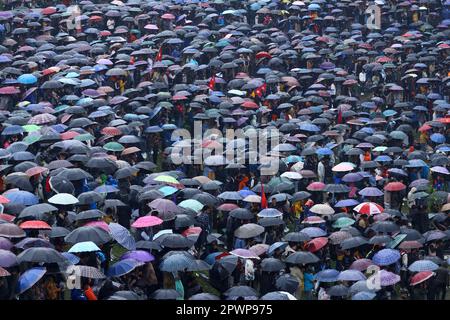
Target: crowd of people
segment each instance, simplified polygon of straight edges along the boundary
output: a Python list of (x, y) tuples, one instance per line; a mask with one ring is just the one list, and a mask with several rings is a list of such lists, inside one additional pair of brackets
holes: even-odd
[[(26, 1), (6, 0), (0, 14), (0, 300), (134, 300), (157, 299), (200, 300), (358, 300), (445, 299), (449, 282), (450, 144), (450, 40), (450, 2), (435, 0), (388, 1), (193, 0), (151, 1)], [(228, 132), (243, 132), (243, 136), (228, 136)], [(250, 137), (258, 137), (256, 147)]]

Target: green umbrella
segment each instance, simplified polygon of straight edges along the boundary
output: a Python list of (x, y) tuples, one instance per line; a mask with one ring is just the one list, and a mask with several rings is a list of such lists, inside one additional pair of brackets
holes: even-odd
[(40, 139), (41, 135), (30, 135), (26, 137), (23, 139), (23, 143), (24, 142), (30, 145), (36, 142)]
[(64, 111), (69, 108), (69, 105), (62, 105), (58, 106), (54, 109), (56, 112), (60, 112)]
[(168, 175), (160, 175), (153, 179), (154, 181), (170, 183), (179, 184), (179, 181), (173, 177)]
[(75, 137), (74, 140), (83, 141), (87, 141), (94, 140), (95, 138), (95, 137), (88, 133), (84, 134), (81, 134)]
[(204, 205), (198, 201), (193, 199), (187, 199), (189, 200), (185, 200), (180, 203), (179, 204), (180, 207), (187, 209), (191, 209), (198, 213), (199, 212), (203, 209)]
[(103, 146), (103, 150), (104, 149), (108, 151), (116, 152), (120, 152), (124, 150), (125, 149), (124, 146), (117, 142), (108, 142)]
[(31, 133), (29, 132), (32, 132), (39, 131), (40, 129), (42, 127), (34, 124), (29, 124), (31, 125), (25, 125), (21, 127), (25, 130), (25, 132)]
[(406, 234), (400, 234), (396, 236), (395, 236), (393, 240), (387, 245), (387, 248), (391, 248), (392, 249), (398, 246), (407, 236)]
[(347, 217), (342, 217), (340, 218), (339, 218), (331, 225), (335, 228), (343, 228), (348, 227), (354, 224), (355, 222), (356, 221), (352, 219)]

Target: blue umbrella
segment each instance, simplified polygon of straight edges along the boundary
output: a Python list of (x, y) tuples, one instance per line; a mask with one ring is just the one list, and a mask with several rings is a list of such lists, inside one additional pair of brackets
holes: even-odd
[(182, 254), (174, 254), (163, 260), (163, 261), (160, 265), (160, 269), (161, 271), (170, 272), (176, 272), (181, 271), (188, 268), (192, 263), (193, 260)]
[(67, 252), (63, 252), (62, 254), (68, 261), (70, 263), (74, 265), (78, 264), (80, 260), (81, 259), (77, 256), (71, 253)]
[(376, 296), (376, 294), (371, 292), (363, 291), (361, 292), (359, 292), (352, 296), (351, 300), (373, 300)]
[(444, 135), (439, 133), (435, 133), (430, 136), (431, 141), (432, 141), (436, 143), (445, 143), (446, 139)]
[(391, 162), (392, 160), (392, 158), (386, 155), (381, 155), (377, 157), (373, 160), (375, 161), (378, 162)]
[(32, 74), (24, 74), (20, 76), (19, 75), (18, 79), (17, 79), (19, 83), (27, 85), (34, 84), (37, 82), (37, 78)]
[(320, 148), (316, 150), (316, 154), (324, 156), (328, 155), (332, 155), (333, 153), (333, 151), (328, 148)]
[(350, 207), (355, 206), (359, 204), (359, 202), (353, 199), (346, 199), (338, 201), (335, 205), (335, 207), (339, 208), (340, 207)]
[(303, 161), (302, 157), (301, 157), (297, 155), (291, 155), (286, 158), (285, 157), (285, 162), (288, 163), (296, 163), (302, 161)]
[(321, 9), (320, 5), (316, 4), (317, 3), (313, 3), (309, 5), (308, 6), (308, 10), (311, 11), (319, 11)]
[(158, 190), (164, 194), (164, 196), (168, 196), (173, 194), (177, 192), (178, 190), (179, 189), (169, 186), (166, 186), (162, 187)]
[(318, 281), (323, 282), (334, 282), (338, 280), (338, 277), (340, 273), (338, 270), (332, 269), (326, 269), (319, 272), (315, 275), (315, 279)]
[(387, 111), (386, 109), (383, 113), (384, 116), (387, 117), (393, 116), (397, 114), (398, 113), (394, 110), (388, 109)]
[(215, 252), (210, 254), (203, 260), (206, 261), (208, 264), (213, 265), (216, 261), (216, 257), (222, 254), (224, 252)]
[(311, 132), (319, 132), (321, 131), (319, 127), (313, 124), (307, 123), (303, 123), (299, 125), (300, 130)]
[(132, 271), (137, 267), (144, 264), (133, 259), (124, 259), (112, 265), (108, 270), (108, 276), (111, 277), (119, 277), (127, 274)]
[(337, 279), (339, 281), (357, 281), (366, 280), (366, 276), (361, 272), (357, 270), (343, 270), (339, 275)]
[(9, 199), (12, 203), (17, 204), (21, 204), (27, 206), (29, 206), (34, 205), (39, 203), (39, 200), (37, 196), (27, 191), (19, 190), (13, 190), (4, 194), (5, 197)]
[(408, 268), (409, 271), (413, 272), (432, 271), (436, 270), (440, 267), (437, 264), (429, 260), (418, 260), (414, 262), (413, 262)]
[(5, 127), (1, 134), (2, 135), (16, 135), (21, 134), (25, 131), (24, 130), (21, 125), (10, 125), (12, 126)]
[(110, 223), (109, 226), (110, 231), (111, 235), (120, 245), (129, 250), (135, 250), (136, 248), (136, 244), (134, 239), (130, 233), (128, 229), (117, 223)]
[(400, 255), (399, 251), (394, 249), (382, 249), (374, 255), (372, 260), (376, 265), (381, 266), (391, 265), (392, 264), (399, 260), (401, 256)]
[(71, 253), (75, 253), (92, 252), (101, 251), (101, 250), (94, 242), (90, 241), (83, 241), (85, 242), (81, 242), (77, 243), (70, 248), (68, 252)]
[(271, 245), (270, 246), (267, 252), (267, 253), (270, 257), (276, 250), (280, 249), (282, 250), (287, 247), (288, 243), (286, 242), (276, 242)]
[(19, 277), (18, 284), (18, 293), (21, 294), (32, 287), (35, 284), (43, 277), (46, 272), (47, 271), (45, 267), (36, 267), (38, 268), (33, 268), (26, 271)]
[(238, 190), (239, 195), (243, 198), (244, 198), (250, 195), (256, 195), (256, 193), (248, 189), (243, 189), (239, 191)]
[(117, 192), (120, 190), (115, 187), (111, 185), (102, 185), (94, 189), (95, 192), (102, 193), (112, 193)]
[(377, 197), (382, 196), (385, 194), (377, 188), (373, 187), (367, 187), (357, 192), (361, 195), (367, 197)]
[(306, 234), (310, 237), (313, 238), (326, 236), (327, 233), (322, 229), (317, 227), (309, 227), (302, 229), (301, 232)]

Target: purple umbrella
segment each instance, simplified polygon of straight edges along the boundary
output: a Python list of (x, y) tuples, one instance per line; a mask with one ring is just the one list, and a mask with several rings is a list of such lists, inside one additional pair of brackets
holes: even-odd
[(0, 249), (0, 267), (8, 268), (9, 267), (17, 265), (17, 260), (16, 255), (11, 252), (6, 250)]
[(422, 186), (420, 185), (425, 185), (429, 184), (429, 181), (426, 179), (419, 179), (415, 180), (409, 184), (409, 186), (410, 188), (415, 187)]
[(450, 173), (447, 168), (440, 166), (435, 166), (431, 168), (430, 171), (446, 175), (449, 175)]
[(369, 259), (363, 258), (364, 259), (359, 259), (354, 261), (350, 266), (349, 268), (350, 270), (354, 270), (363, 271), (367, 269), (370, 266), (375, 264)]
[(0, 249), (7, 250), (9, 250), (14, 246), (12, 242), (6, 238), (2, 237), (0, 237)]
[(385, 270), (381, 270), (379, 273), (380, 278), (380, 282), (381, 286), (390, 286), (395, 284), (399, 282), (400, 280), (400, 276), (393, 273)]
[(443, 239), (447, 237), (446, 233), (443, 232), (438, 230), (434, 230), (427, 232), (422, 235), (426, 238), (426, 242), (428, 242)]
[(382, 196), (385, 194), (377, 188), (373, 187), (367, 187), (358, 192), (360, 195), (368, 197), (377, 197)]
[(155, 260), (154, 256), (149, 253), (149, 252), (142, 250), (136, 250), (125, 253), (120, 259), (120, 260), (129, 259), (133, 259), (137, 261), (147, 263)]
[(181, 213), (181, 209), (173, 202), (171, 200), (165, 199), (156, 199), (151, 202), (150, 201), (149, 207), (153, 209), (154, 210), (158, 211), (158, 216), (165, 221), (171, 220), (176, 217), (175, 216), (176, 214)]
[(390, 265), (394, 263), (400, 259), (400, 254), (398, 250), (390, 249), (382, 249), (374, 255), (372, 260), (376, 265), (381, 266), (385, 266)]
[(337, 278), (338, 281), (355, 281), (366, 280), (366, 276), (360, 271), (356, 270), (345, 270), (341, 272)]
[(363, 177), (361, 174), (357, 173), (349, 173), (345, 175), (344, 175), (342, 179), (342, 181), (343, 181), (347, 183), (351, 183), (360, 181), (364, 178)]
[(335, 207), (350, 207), (355, 206), (359, 204), (359, 202), (353, 199), (346, 199), (338, 201), (335, 205)]

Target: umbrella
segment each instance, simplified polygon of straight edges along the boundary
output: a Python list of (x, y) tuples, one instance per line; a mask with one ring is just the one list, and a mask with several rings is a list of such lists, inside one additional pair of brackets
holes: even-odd
[(277, 289), (291, 293), (295, 293), (295, 292), (299, 286), (299, 282), (297, 278), (290, 274), (285, 274), (287, 273), (280, 275), (276, 280), (276, 285)]
[(127, 274), (134, 270), (137, 267), (144, 264), (133, 259), (125, 259), (117, 262), (111, 266), (108, 270), (107, 275), (110, 277), (119, 277)]
[(301, 242), (308, 241), (312, 238), (309, 235), (303, 232), (292, 232), (285, 235), (284, 238), (285, 241), (294, 242)]
[(101, 251), (101, 249), (94, 243), (90, 241), (86, 241), (84, 242), (80, 242), (75, 244), (70, 248), (68, 252), (71, 253), (93, 252)]
[(385, 194), (377, 188), (373, 187), (366, 187), (358, 192), (358, 194), (359, 194), (366, 197), (377, 197), (382, 196)]
[(67, 229), (63, 227), (60, 227), (56, 226), (54, 227), (53, 227), (49, 235), (49, 238), (53, 238), (64, 237), (70, 233), (71, 232)]
[(163, 223), (163, 220), (155, 216), (145, 216), (137, 219), (131, 226), (135, 228), (142, 228), (151, 227), (159, 225)]
[(328, 242), (328, 238), (324, 237), (319, 237), (313, 239), (308, 242), (306, 248), (307, 246), (308, 251), (313, 252), (315, 252), (325, 247)]
[(112, 239), (108, 232), (99, 227), (91, 226), (84, 226), (76, 229), (69, 233), (64, 239), (66, 243), (74, 244), (79, 242), (90, 241), (94, 242), (95, 244), (100, 245), (104, 244), (112, 240)]
[(43, 239), (39, 238), (35, 238), (29, 237), (30, 238), (25, 238), (19, 242), (14, 246), (17, 248), (26, 249), (32, 247), (45, 247), (54, 248), (54, 246), (49, 242)]
[(390, 286), (395, 284), (399, 282), (400, 280), (400, 276), (388, 271), (384, 270), (380, 270), (379, 272), (380, 282), (381, 286)]
[(161, 237), (161, 244), (163, 247), (172, 248), (190, 248), (193, 244), (193, 242), (189, 239), (179, 234), (168, 234)]
[(77, 198), (70, 194), (66, 193), (60, 193), (58, 194), (57, 194), (48, 199), (48, 203), (49, 202), (53, 204), (64, 205), (71, 205), (76, 204), (79, 202)]
[(203, 209), (204, 205), (200, 202), (196, 200), (192, 199), (187, 199), (189, 200), (185, 200), (179, 203), (178, 206), (183, 208), (190, 209), (194, 210), (195, 212), (199, 212)]
[(47, 271), (47, 269), (43, 267), (35, 267), (37, 268), (32, 268), (26, 271), (22, 274), (20, 276), (18, 282), (18, 293), (21, 294), (29, 289), (35, 285), (44, 275)]
[(261, 210), (257, 215), (258, 217), (263, 218), (275, 218), (282, 217), (283, 215), (283, 213), (276, 209), (272, 208), (268, 208)]
[(244, 239), (252, 238), (257, 236), (264, 232), (264, 227), (261, 226), (257, 224), (252, 223), (248, 223), (241, 226), (237, 229), (236, 229), (234, 233), (235, 237), (239, 238)]
[(278, 259), (272, 258), (266, 258), (261, 261), (261, 265), (260, 266), (262, 271), (269, 272), (277, 272), (285, 268), (285, 264)]
[[(308, 227), (301, 230), (301, 233), (303, 233), (307, 235), (312, 238), (321, 237), (322, 237), (326, 236), (327, 232), (322, 229), (317, 227)], [(287, 241), (291, 241), (289, 240), (288, 240), (285, 238)]]
[(435, 275), (435, 273), (431, 271), (421, 271), (416, 274), (411, 278), (410, 283), (411, 286), (415, 286), (426, 281), (427, 280), (431, 278)]
[(51, 228), (46, 222), (38, 220), (30, 220), (20, 224), (19, 227), (22, 229), (30, 229), (43, 230), (47, 229), (50, 230)]
[(192, 260), (192, 261), (188, 268), (187, 267), (187, 271), (193, 271), (197, 272), (202, 271), (207, 271), (211, 269), (211, 265), (210, 265), (206, 262), (202, 260)]
[(195, 300), (208, 301), (219, 300), (221, 299), (217, 296), (210, 293), (200, 293), (193, 295), (188, 299), (191, 300)]
[(358, 247), (364, 245), (368, 243), (367, 240), (359, 236), (357, 236), (345, 240), (341, 242), (341, 247), (344, 251), (345, 250)]
[(383, 207), (382, 207), (376, 203), (370, 202), (365, 202), (356, 206), (353, 210), (361, 214), (372, 215), (377, 214), (383, 212)]
[(8, 250), (0, 249), (0, 267), (7, 268), (14, 266), (18, 264), (17, 258), (15, 254)]
[(229, 215), (234, 218), (242, 220), (250, 220), (254, 218), (254, 214), (249, 210), (244, 208), (238, 208), (230, 211)]
[(180, 298), (180, 293), (177, 291), (173, 289), (158, 289), (151, 295), (151, 299), (158, 300), (174, 300)]
[(16, 257), (19, 263), (27, 262), (48, 263), (63, 263), (67, 260), (59, 252), (54, 249), (50, 248), (42, 247), (32, 247), (25, 250)]
[(398, 191), (402, 191), (402, 190), (406, 189), (406, 185), (400, 182), (391, 182), (386, 185), (385, 184), (384, 190), (387, 191), (394, 192)]
[(330, 234), (330, 236), (328, 237), (331, 243), (335, 245), (340, 244), (345, 240), (351, 238), (352, 236), (349, 232), (343, 231), (338, 231)]
[(188, 258), (186, 255), (180, 254), (175, 254), (168, 257), (162, 261), (160, 265), (160, 269), (161, 271), (170, 272), (175, 272), (184, 270), (188, 268), (191, 266), (193, 259)]
[(260, 258), (251, 251), (252, 250), (237, 248), (239, 249), (235, 249), (229, 252), (232, 255), (234, 255), (241, 258), (255, 259), (259, 259)]
[(332, 208), (327, 204), (317, 204), (313, 206), (310, 209), (311, 212), (322, 215), (331, 215), (335, 212), (333, 208)]
[(331, 287), (327, 292), (328, 295), (333, 296), (343, 297), (348, 295), (349, 289), (349, 288), (341, 284), (340, 285), (336, 285)]
[(288, 263), (295, 264), (306, 264), (315, 263), (319, 261), (319, 258), (311, 252), (298, 251), (288, 256), (285, 261)]
[(414, 262), (408, 267), (408, 269), (409, 271), (414, 272), (433, 271), (437, 270), (439, 267), (438, 265), (433, 262), (429, 260), (418, 260)]
[(9, 200), (15, 204), (21, 204), (27, 206), (38, 204), (39, 200), (37, 196), (27, 191), (24, 191), (16, 189), (11, 189), (6, 192), (2, 195), (4, 196)]
[(257, 297), (258, 295), (258, 293), (252, 288), (248, 286), (235, 286), (233, 287), (232, 287), (225, 292), (224, 295), (230, 298), (233, 297)]
[(354, 261), (350, 266), (349, 268), (350, 270), (354, 270), (363, 271), (367, 269), (370, 266), (375, 264), (369, 259), (363, 258), (364, 259), (359, 259)]
[(376, 297), (376, 293), (375, 293), (364, 291), (360, 292), (359, 292), (353, 295), (351, 299), (354, 300), (372, 300)]
[(319, 272), (315, 275), (315, 279), (318, 281), (323, 282), (333, 282), (337, 281), (337, 279), (340, 273), (338, 270), (332, 269), (326, 269)]
[(0, 224), (0, 235), (1, 237), (10, 238), (18, 238), (25, 237), (26, 235), (24, 231), (18, 226), (14, 224), (10, 223), (4, 223)]
[(278, 300), (297, 300), (291, 293), (283, 291), (275, 291), (267, 293), (260, 298), (260, 300), (271, 300), (269, 301)]
[(71, 267), (70, 265), (66, 271), (67, 274), (75, 274), (76, 276), (88, 278), (93, 279), (103, 279), (107, 277), (100, 271), (97, 268), (89, 266), (83, 265), (72, 265)]
[(366, 276), (360, 271), (353, 269), (351, 270), (345, 270), (340, 273), (337, 279), (339, 281), (355, 281), (366, 280)]
[(132, 259), (145, 263), (150, 262), (155, 260), (154, 256), (149, 253), (149, 252), (141, 250), (132, 250), (134, 251), (130, 251), (121, 256), (120, 260), (128, 259)]
[(400, 259), (400, 254), (398, 250), (390, 249), (383, 249), (379, 251), (373, 256), (372, 260), (376, 265), (380, 266), (384, 266), (389, 265), (394, 263)]
[(117, 223), (110, 223), (109, 225), (110, 233), (113, 239), (117, 241), (120, 245), (129, 250), (135, 250), (136, 248), (136, 244), (134, 239), (130, 233), (128, 229)]
[(377, 232), (390, 233), (394, 233), (400, 230), (399, 226), (393, 222), (389, 221), (380, 221), (376, 222), (371, 226), (372, 230), (376, 231)]
[(333, 228), (342, 228), (350, 226), (354, 224), (355, 222), (356, 221), (352, 219), (347, 217), (340, 217), (332, 224)]

